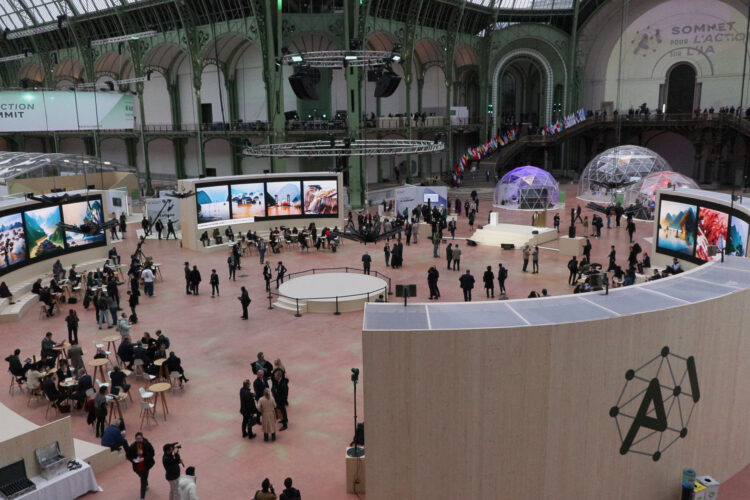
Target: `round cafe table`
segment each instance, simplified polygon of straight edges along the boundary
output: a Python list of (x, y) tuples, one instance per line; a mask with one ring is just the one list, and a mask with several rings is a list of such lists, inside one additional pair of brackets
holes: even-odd
[(157, 408), (159, 399), (161, 399), (161, 402), (164, 418), (166, 422), (166, 414), (169, 413), (168, 406), (167, 407), (165, 392), (171, 389), (171, 384), (167, 382), (161, 382), (153, 384), (148, 387), (148, 391), (153, 392), (155, 396), (154, 407), (154, 411)]
[(162, 358), (155, 360), (153, 363), (154, 365), (159, 367), (159, 370), (157, 379), (165, 381), (169, 380), (169, 379), (166, 373), (166, 367), (164, 364), (167, 358)]
[(108, 379), (105, 375), (104, 365), (109, 364), (109, 358), (96, 358), (88, 362), (89, 366), (94, 367), (94, 380), (98, 379), (97, 378), (97, 373), (101, 373), (101, 381), (104, 382), (108, 380)]
[(108, 420), (108, 424), (111, 424), (113, 414), (115, 409), (118, 414), (118, 418), (123, 419), (122, 411), (120, 405), (120, 401), (123, 401), (127, 396), (121, 393), (114, 397), (107, 397), (106, 400), (109, 405), (113, 405), (113, 409), (109, 411)]
[(71, 346), (71, 344), (66, 341), (63, 344), (52, 347), (54, 351), (58, 351), (60, 353), (59, 355), (61, 359), (68, 359), (67, 356), (67, 351)]
[(111, 335), (103, 338), (102, 341), (106, 342), (106, 350), (112, 352), (117, 352), (116, 343), (121, 340), (122, 336), (118, 334), (116, 335)]

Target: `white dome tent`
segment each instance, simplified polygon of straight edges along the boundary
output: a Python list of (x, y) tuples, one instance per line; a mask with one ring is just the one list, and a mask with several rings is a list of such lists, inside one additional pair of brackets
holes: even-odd
[(532, 166), (523, 166), (515, 169), (505, 174), (495, 187), (494, 200), (494, 206), (507, 209), (534, 210), (542, 210), (556, 207), (558, 202), (559, 190), (558, 183), (550, 173), (542, 169)]
[(680, 189), (699, 189), (699, 185), (691, 178), (679, 173), (672, 171), (664, 171), (662, 172), (654, 172), (628, 187), (625, 191), (625, 206), (638, 205), (642, 205), (652, 213), (655, 207), (656, 191), (660, 189), (669, 189), (673, 188)]
[(577, 198), (587, 201), (610, 203), (614, 201), (617, 193), (624, 193), (625, 189), (653, 172), (672, 171), (666, 160), (653, 151), (642, 147), (630, 145), (624, 145), (609, 149), (596, 156), (588, 164), (580, 177)]

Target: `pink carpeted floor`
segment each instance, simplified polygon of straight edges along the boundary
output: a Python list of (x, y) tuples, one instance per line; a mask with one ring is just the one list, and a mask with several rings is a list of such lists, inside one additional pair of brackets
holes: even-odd
[[(227, 280), (226, 253), (203, 254), (181, 249), (178, 241), (148, 241), (143, 250), (161, 264), (165, 280), (155, 283), (155, 298), (142, 297), (138, 312), (140, 321), (133, 329), (134, 337), (160, 329), (171, 339), (173, 350), (180, 356), (190, 382), (183, 389), (168, 393), (169, 414), (166, 423), (159, 411), (157, 424), (142, 429), (157, 451), (157, 464), (152, 471), (147, 498), (168, 499), (168, 487), (161, 462), (161, 446), (168, 442), (181, 442), (184, 465), (196, 466), (198, 490), (203, 498), (251, 498), (267, 476), (280, 494), (285, 476), (291, 476), (305, 498), (338, 499), (354, 497), (346, 494), (344, 454), (353, 434), (353, 397), (350, 368), (361, 367), (361, 312), (340, 314), (306, 314), (299, 318), (282, 310), (269, 310), (257, 255), (244, 258), (235, 283)], [(287, 369), (290, 383), (289, 429), (278, 434), (275, 444), (241, 438), (238, 393), (244, 378), (253, 378), (250, 365), (261, 350), (270, 361), (280, 357)], [(521, 273), (521, 251), (484, 247), (469, 247), (462, 241), (462, 269), (470, 268), (477, 281), (474, 300), (485, 300), (481, 282), (482, 271), (490, 264), (495, 272), (500, 261), (510, 269), (507, 287), (510, 298), (526, 298), (530, 291), (545, 288), (553, 295), (573, 292), (567, 283), (566, 257), (556, 252), (557, 241), (546, 243), (540, 253), (540, 274)], [(373, 267), (398, 283), (418, 283), (418, 301), (427, 301), (426, 272), (430, 265), (439, 265), (441, 301), (463, 300), (458, 283), (459, 272), (445, 270), (444, 245), (439, 259), (432, 259), (432, 246), (424, 234), (417, 245), (405, 247), (403, 268), (395, 271), (384, 265), (382, 244), (366, 246), (373, 258)], [(39, 352), (41, 338), (50, 330), (57, 341), (66, 337), (64, 315), (39, 320), (33, 308), (20, 322), (0, 325), (3, 358), (16, 347), (22, 348), (22, 357)], [(315, 267), (360, 266), (364, 246), (348, 241), (337, 252), (285, 250), (279, 255), (266, 254), (273, 264), (282, 259), (290, 273)], [(138, 479), (127, 462), (97, 477), (107, 499), (138, 499)], [(603, 229), (601, 240), (593, 239), (592, 261), (606, 263), (610, 244), (616, 245), (619, 263), (625, 265), (629, 240), (623, 222), (621, 229)], [(75, 306), (82, 318), (79, 335), (89, 361), (94, 351), (93, 343), (115, 330), (98, 330), (92, 309), (86, 310), (79, 304)], [(26, 397), (1, 391), (0, 401), (37, 424), (45, 424), (44, 406), (26, 408)], [(182, 263), (197, 264), (203, 277), (200, 296), (185, 295)], [(133, 378), (135, 403), (125, 410), (129, 441), (139, 427), (137, 388), (144, 383)], [(75, 437), (95, 442), (94, 432), (80, 411), (72, 416)], [(646, 252), (651, 253), (652, 223), (637, 223), (636, 238)], [(239, 286), (247, 286), (252, 300), (249, 321), (240, 320)], [(502, 222), (530, 224), (531, 212), (500, 211)], [(208, 278), (213, 267), (221, 277), (221, 297), (211, 299)], [(569, 224), (570, 205), (576, 206), (575, 188), (567, 185), (568, 209), (560, 211), (564, 232)], [(117, 246), (124, 257), (136, 246), (131, 227), (130, 238)], [(486, 222), (491, 200), (482, 199), (477, 224)], [(466, 217), (460, 217), (457, 237), (470, 236)], [(367, 418), (358, 389), (360, 421)], [(554, 212), (547, 217), (551, 227)]]

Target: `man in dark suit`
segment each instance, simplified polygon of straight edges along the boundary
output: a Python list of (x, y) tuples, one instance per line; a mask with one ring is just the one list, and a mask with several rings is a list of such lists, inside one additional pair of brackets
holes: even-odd
[(281, 410), (282, 416), (281, 422), (283, 426), (278, 430), (282, 431), (287, 429), (288, 420), (286, 408), (288, 404), (288, 395), (289, 391), (288, 386), (288, 381), (285, 377), (283, 371), (279, 370), (274, 373), (272, 392), (274, 398), (278, 409)]
[(59, 355), (59, 351), (56, 351), (54, 348), (56, 345), (52, 338), (52, 332), (47, 332), (44, 338), (41, 343), (41, 351), (40, 353), (42, 358), (55, 358)]
[(56, 375), (52, 375), (46, 379), (43, 383), (43, 391), (46, 398), (56, 407), (60, 407), (58, 406), (68, 398), (65, 396), (58, 390), (56, 382)]
[(110, 381), (112, 387), (121, 387), (124, 392), (128, 392), (131, 386), (126, 383), (126, 374), (118, 367), (120, 366), (115, 366), (113, 370), (110, 374)]
[(266, 380), (270, 378), (273, 370), (271, 363), (265, 360), (263, 352), (258, 352), (257, 357), (257, 361), (252, 364), (251, 368), (254, 374), (257, 374), (260, 370), (264, 371), (265, 376)]
[(79, 406), (83, 404), (87, 397), (86, 391), (93, 389), (93, 382), (91, 376), (87, 374), (83, 369), (78, 371), (78, 388), (76, 393), (71, 397), (78, 402)]
[(133, 356), (133, 346), (127, 337), (124, 337), (117, 350), (117, 354), (121, 361), (126, 364), (126, 369), (132, 370), (134, 357)]
[(184, 268), (184, 272), (186, 289), (186, 294), (191, 294), (191, 285), (190, 276), (191, 270), (188, 262), (185, 262)]
[(19, 380), (25, 380), (25, 371), (19, 357), (20, 353), (20, 349), (15, 349), (13, 353), (4, 359), (9, 363), (9, 370), (11, 374)]
[(267, 382), (265, 376), (264, 370), (258, 370), (256, 378), (253, 383), (253, 389), (255, 393), (255, 400), (258, 401), (264, 394), (265, 389), (269, 387)]
[(239, 394), (241, 405), (240, 412), (243, 416), (242, 425), (242, 437), (247, 437), (251, 439), (255, 438), (257, 436), (252, 432), (252, 428), (256, 421), (256, 416), (258, 412), (250, 385), (250, 380), (246, 379), (244, 382)]
[(473, 289), (475, 281), (474, 277), (470, 274), (470, 270), (468, 268), (465, 274), (459, 278), (460, 286), (463, 291), (465, 301), (471, 301), (471, 290)]
[(371, 259), (372, 261), (371, 257), (368, 252), (365, 252), (361, 259), (363, 264), (364, 271), (364, 275), (365, 274), (369, 275), (370, 273)]
[(199, 295), (199, 285), (202, 280), (201, 275), (196, 265), (195, 264), (190, 272), (190, 276), (189, 281), (190, 281), (191, 289), (194, 295)]

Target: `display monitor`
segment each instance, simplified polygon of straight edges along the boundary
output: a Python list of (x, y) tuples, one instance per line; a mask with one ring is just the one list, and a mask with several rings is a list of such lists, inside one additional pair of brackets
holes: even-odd
[(730, 220), (729, 235), (726, 246), (726, 255), (739, 256), (743, 257), (747, 254), (748, 233), (750, 229), (750, 224), (744, 220), (733, 215)]
[(658, 218), (657, 251), (682, 258), (692, 258), (695, 242), (697, 219), (697, 206), (668, 200), (662, 198)]
[(202, 223), (226, 220), (230, 220), (230, 206), (228, 193), (229, 191), (228, 186), (226, 184), (214, 186), (200, 186), (196, 187), (197, 218), (198, 223)]
[(23, 225), (23, 217), (21, 213), (6, 215), (0, 215), (0, 271), (19, 264), (27, 260), (27, 254), (25, 232)]
[(703, 261), (710, 261), (720, 256), (720, 251), (710, 255), (710, 246), (715, 246), (719, 251), (725, 247), (728, 231), (729, 214), (725, 212), (701, 206), (698, 213), (698, 230), (696, 244), (695, 257)]
[[(71, 203), (62, 206), (62, 213), (65, 224), (79, 226), (89, 223), (99, 225), (103, 223), (103, 212), (101, 199), (81, 202)], [(106, 243), (106, 235), (104, 229), (95, 234), (86, 234), (78, 233), (66, 230), (65, 233), (67, 246), (70, 248), (75, 247), (81, 247), (99, 244)]]
[(288, 181), (266, 182), (266, 195), (267, 217), (282, 217), (302, 215), (302, 200), (299, 180), (293, 181)]
[(29, 210), (24, 213), (24, 223), (29, 249), (29, 258), (34, 259), (41, 258), (60, 253), (65, 249), (65, 238), (64, 231), (57, 226), (61, 221), (61, 212), (59, 206), (48, 207)]
[(337, 179), (332, 179), (328, 180), (303, 180), (304, 200), (304, 211), (306, 215), (338, 215), (338, 202)]
[(265, 217), (265, 206), (264, 185), (262, 181), (255, 183), (234, 184), (230, 186), (230, 195), (231, 201), (232, 219), (242, 219), (252, 217)]
[(423, 196), (423, 203), (427, 203), (436, 204), (439, 202), (439, 194), (435, 193), (424, 193)]

